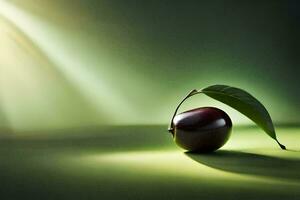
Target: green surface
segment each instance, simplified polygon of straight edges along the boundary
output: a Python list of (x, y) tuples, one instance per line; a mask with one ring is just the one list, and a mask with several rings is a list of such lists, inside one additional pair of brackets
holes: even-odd
[(175, 145), (165, 126), (122, 126), (118, 127), (100, 127), (26, 133), (24, 137), (17, 135), (2, 135), (0, 142), (0, 199), (132, 199), (271, 199), (299, 199), (300, 191), (300, 155), (299, 136), (300, 128), (294, 127), (285, 127), (277, 129), (279, 139), (291, 150), (286, 151), (280, 150), (276, 143), (260, 130), (254, 127), (239, 127), (235, 128), (229, 141), (223, 148), (215, 153), (203, 155), (186, 153)]

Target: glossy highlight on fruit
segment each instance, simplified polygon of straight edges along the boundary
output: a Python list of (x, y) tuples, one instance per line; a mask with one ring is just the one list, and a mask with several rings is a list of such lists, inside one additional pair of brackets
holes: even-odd
[(189, 151), (196, 152), (211, 152), (216, 150), (223, 146), (228, 140), (230, 136), (232, 128), (232, 124), (231, 120), (227, 114), (223, 111), (217, 108), (213, 107), (202, 107), (183, 112), (175, 116), (172, 123), (172, 128), (168, 130), (173, 134), (174, 139), (178, 146)]

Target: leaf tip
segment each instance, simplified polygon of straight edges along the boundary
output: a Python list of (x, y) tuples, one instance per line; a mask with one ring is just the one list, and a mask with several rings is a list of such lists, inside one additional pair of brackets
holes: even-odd
[(280, 145), (280, 147), (284, 150), (286, 150), (286, 147), (284, 145)]
[(277, 140), (276, 141), (281, 148), (281, 149), (286, 150), (286, 147), (283, 145)]

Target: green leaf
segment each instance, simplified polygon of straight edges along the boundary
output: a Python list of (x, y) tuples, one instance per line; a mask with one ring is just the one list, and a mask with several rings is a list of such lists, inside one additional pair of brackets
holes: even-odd
[[(266, 108), (257, 99), (247, 92), (241, 89), (224, 85), (214, 85), (205, 88), (197, 92), (198, 93), (203, 93), (212, 98), (221, 102), (222, 102), (235, 109), (246, 116), (254, 122), (260, 127), (272, 138), (279, 144), (282, 149), (286, 149), (284, 145), (280, 144), (276, 137), (276, 134), (272, 120)], [(197, 93), (193, 93), (192, 95), (194, 95)]]

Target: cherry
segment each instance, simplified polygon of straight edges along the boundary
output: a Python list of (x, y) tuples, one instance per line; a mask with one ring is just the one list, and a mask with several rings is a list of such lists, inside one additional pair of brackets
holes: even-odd
[(186, 111), (182, 113), (176, 115), (179, 108), (184, 101), (190, 97), (198, 93), (197, 90), (193, 90), (183, 99), (177, 107), (173, 116), (170, 123), (169, 132), (172, 133), (174, 139), (178, 146), (189, 151), (196, 152), (211, 152), (216, 150), (223, 146), (228, 140), (230, 136), (232, 128), (232, 123), (230, 117), (223, 111), (217, 108), (213, 107), (206, 107), (198, 108)]
[(173, 128), (169, 130), (173, 135), (174, 139), (178, 146), (189, 151), (198, 152), (209, 152), (214, 151), (218, 149), (224, 145), (228, 140), (230, 136), (232, 127), (232, 123), (228, 115), (223, 111), (217, 108), (211, 107), (204, 107), (202, 108), (197, 108), (192, 110), (186, 111), (175, 116), (173, 123)]

